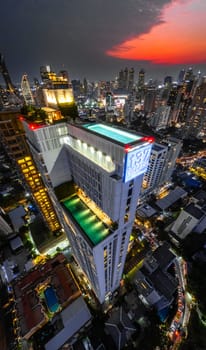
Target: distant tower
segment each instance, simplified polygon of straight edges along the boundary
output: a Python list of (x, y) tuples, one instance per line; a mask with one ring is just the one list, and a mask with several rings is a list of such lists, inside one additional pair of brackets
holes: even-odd
[(124, 81), (124, 72), (122, 69), (119, 73), (118, 80), (118, 87), (119, 89), (123, 89)]
[(187, 121), (187, 127), (189, 127), (189, 135), (191, 136), (198, 137), (198, 138), (206, 140), (206, 77), (203, 77), (201, 82), (199, 86), (197, 87), (193, 98), (192, 103), (191, 113), (189, 113)]
[(184, 78), (185, 81), (194, 79), (193, 68), (191, 67), (189, 67), (186, 72)]
[(172, 77), (170, 76), (166, 76), (164, 79), (164, 85), (168, 85), (167, 86), (172, 84)]
[(22, 76), (21, 85), (22, 94), (24, 98), (25, 104), (28, 105), (34, 105), (35, 103), (34, 104), (34, 99), (31, 91), (29, 82), (26, 74)]
[(83, 83), (84, 95), (87, 96), (88, 92), (88, 83), (86, 79), (87, 78), (84, 78)]
[(138, 88), (141, 89), (144, 87), (145, 81), (145, 72), (142, 68), (139, 72), (138, 77)]
[(49, 74), (51, 73), (51, 69), (50, 65), (45, 65), (47, 66), (41, 66), (40, 69), (40, 73), (43, 84), (44, 83), (48, 82), (49, 78)]
[(4, 56), (0, 53), (0, 72), (2, 75), (6, 84), (6, 89), (12, 93), (15, 91), (15, 88), (12, 82), (7, 68), (4, 60)]
[(134, 68), (132, 68), (129, 70), (128, 85), (128, 91), (131, 92), (132, 92), (132, 91), (134, 87)]
[(178, 82), (181, 83), (184, 81), (185, 71), (185, 69), (182, 69), (179, 73), (178, 78)]
[(124, 71), (124, 78), (123, 89), (127, 90), (128, 86), (128, 74), (129, 72), (127, 66)]

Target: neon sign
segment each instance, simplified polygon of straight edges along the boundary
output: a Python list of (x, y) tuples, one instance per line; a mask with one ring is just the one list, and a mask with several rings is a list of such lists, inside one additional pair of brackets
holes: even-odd
[(125, 158), (124, 176), (123, 179), (124, 182), (127, 182), (144, 173), (147, 169), (149, 161), (152, 145), (152, 144), (147, 145), (137, 148), (126, 153)]

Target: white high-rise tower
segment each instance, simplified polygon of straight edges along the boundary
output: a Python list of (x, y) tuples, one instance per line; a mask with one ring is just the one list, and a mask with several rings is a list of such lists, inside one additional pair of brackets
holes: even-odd
[(137, 202), (142, 182), (143, 175), (147, 168), (153, 139), (144, 137), (109, 126), (101, 124), (88, 124), (83, 126), (69, 125), (69, 131), (68, 140), (56, 162), (56, 176), (62, 179), (62, 172), (66, 173), (70, 181), (70, 192), (61, 202), (64, 213), (64, 218), (68, 226), (67, 234), (76, 259), (88, 278), (96, 295), (101, 303), (113, 292), (119, 287), (122, 276), (130, 236), (135, 217)]
[[(142, 136), (104, 124), (86, 124), (80, 125), (63, 123), (52, 126), (45, 125), (38, 129), (25, 128), (27, 136), (32, 145), (42, 146), (39, 150), (40, 157), (44, 159), (44, 164), (47, 168), (47, 173), (54, 188), (52, 199), (56, 201), (56, 205), (62, 218), (62, 223), (66, 231), (75, 257), (88, 279), (101, 304), (119, 287), (123, 272), (129, 240), (135, 217), (137, 203), (143, 176), (148, 166), (153, 138)], [(51, 159), (54, 148), (49, 147), (44, 152), (44, 145), (36, 141), (44, 134), (44, 143), (49, 145), (50, 137), (55, 133), (63, 147), (53, 154), (53, 163)], [(67, 124), (67, 132), (63, 130)], [(32, 137), (31, 132), (37, 135)], [(63, 129), (59, 130), (62, 125)]]

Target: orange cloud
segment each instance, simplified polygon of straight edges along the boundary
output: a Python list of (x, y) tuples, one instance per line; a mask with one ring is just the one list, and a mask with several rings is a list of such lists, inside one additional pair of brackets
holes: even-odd
[(165, 7), (162, 13), (162, 17), (163, 23), (157, 25), (152, 28), (149, 33), (143, 34), (126, 41), (107, 51), (107, 55), (123, 59), (142, 60), (150, 61), (157, 64), (179, 64), (200, 63), (206, 61), (206, 43), (205, 39), (206, 27), (206, 0), (191, 0), (186, 2), (181, 2), (181, 3), (174, 1), (172, 5)]

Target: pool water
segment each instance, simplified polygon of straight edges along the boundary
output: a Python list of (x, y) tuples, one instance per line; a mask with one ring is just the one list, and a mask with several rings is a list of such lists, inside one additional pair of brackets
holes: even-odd
[(57, 311), (59, 307), (59, 305), (54, 289), (52, 287), (48, 287), (44, 292), (44, 294), (48, 308), (52, 313), (53, 311), (53, 313)]
[(126, 131), (122, 130), (109, 126), (102, 124), (88, 124), (84, 125), (85, 128), (95, 132), (98, 134), (105, 136), (113, 140), (115, 140), (123, 144), (127, 144), (141, 139), (142, 137), (138, 135), (133, 134)]
[(109, 232), (109, 230), (86, 205), (82, 202), (78, 196), (74, 195), (69, 198), (63, 202), (63, 204), (71, 214), (93, 244), (96, 245), (99, 243), (108, 236)]

